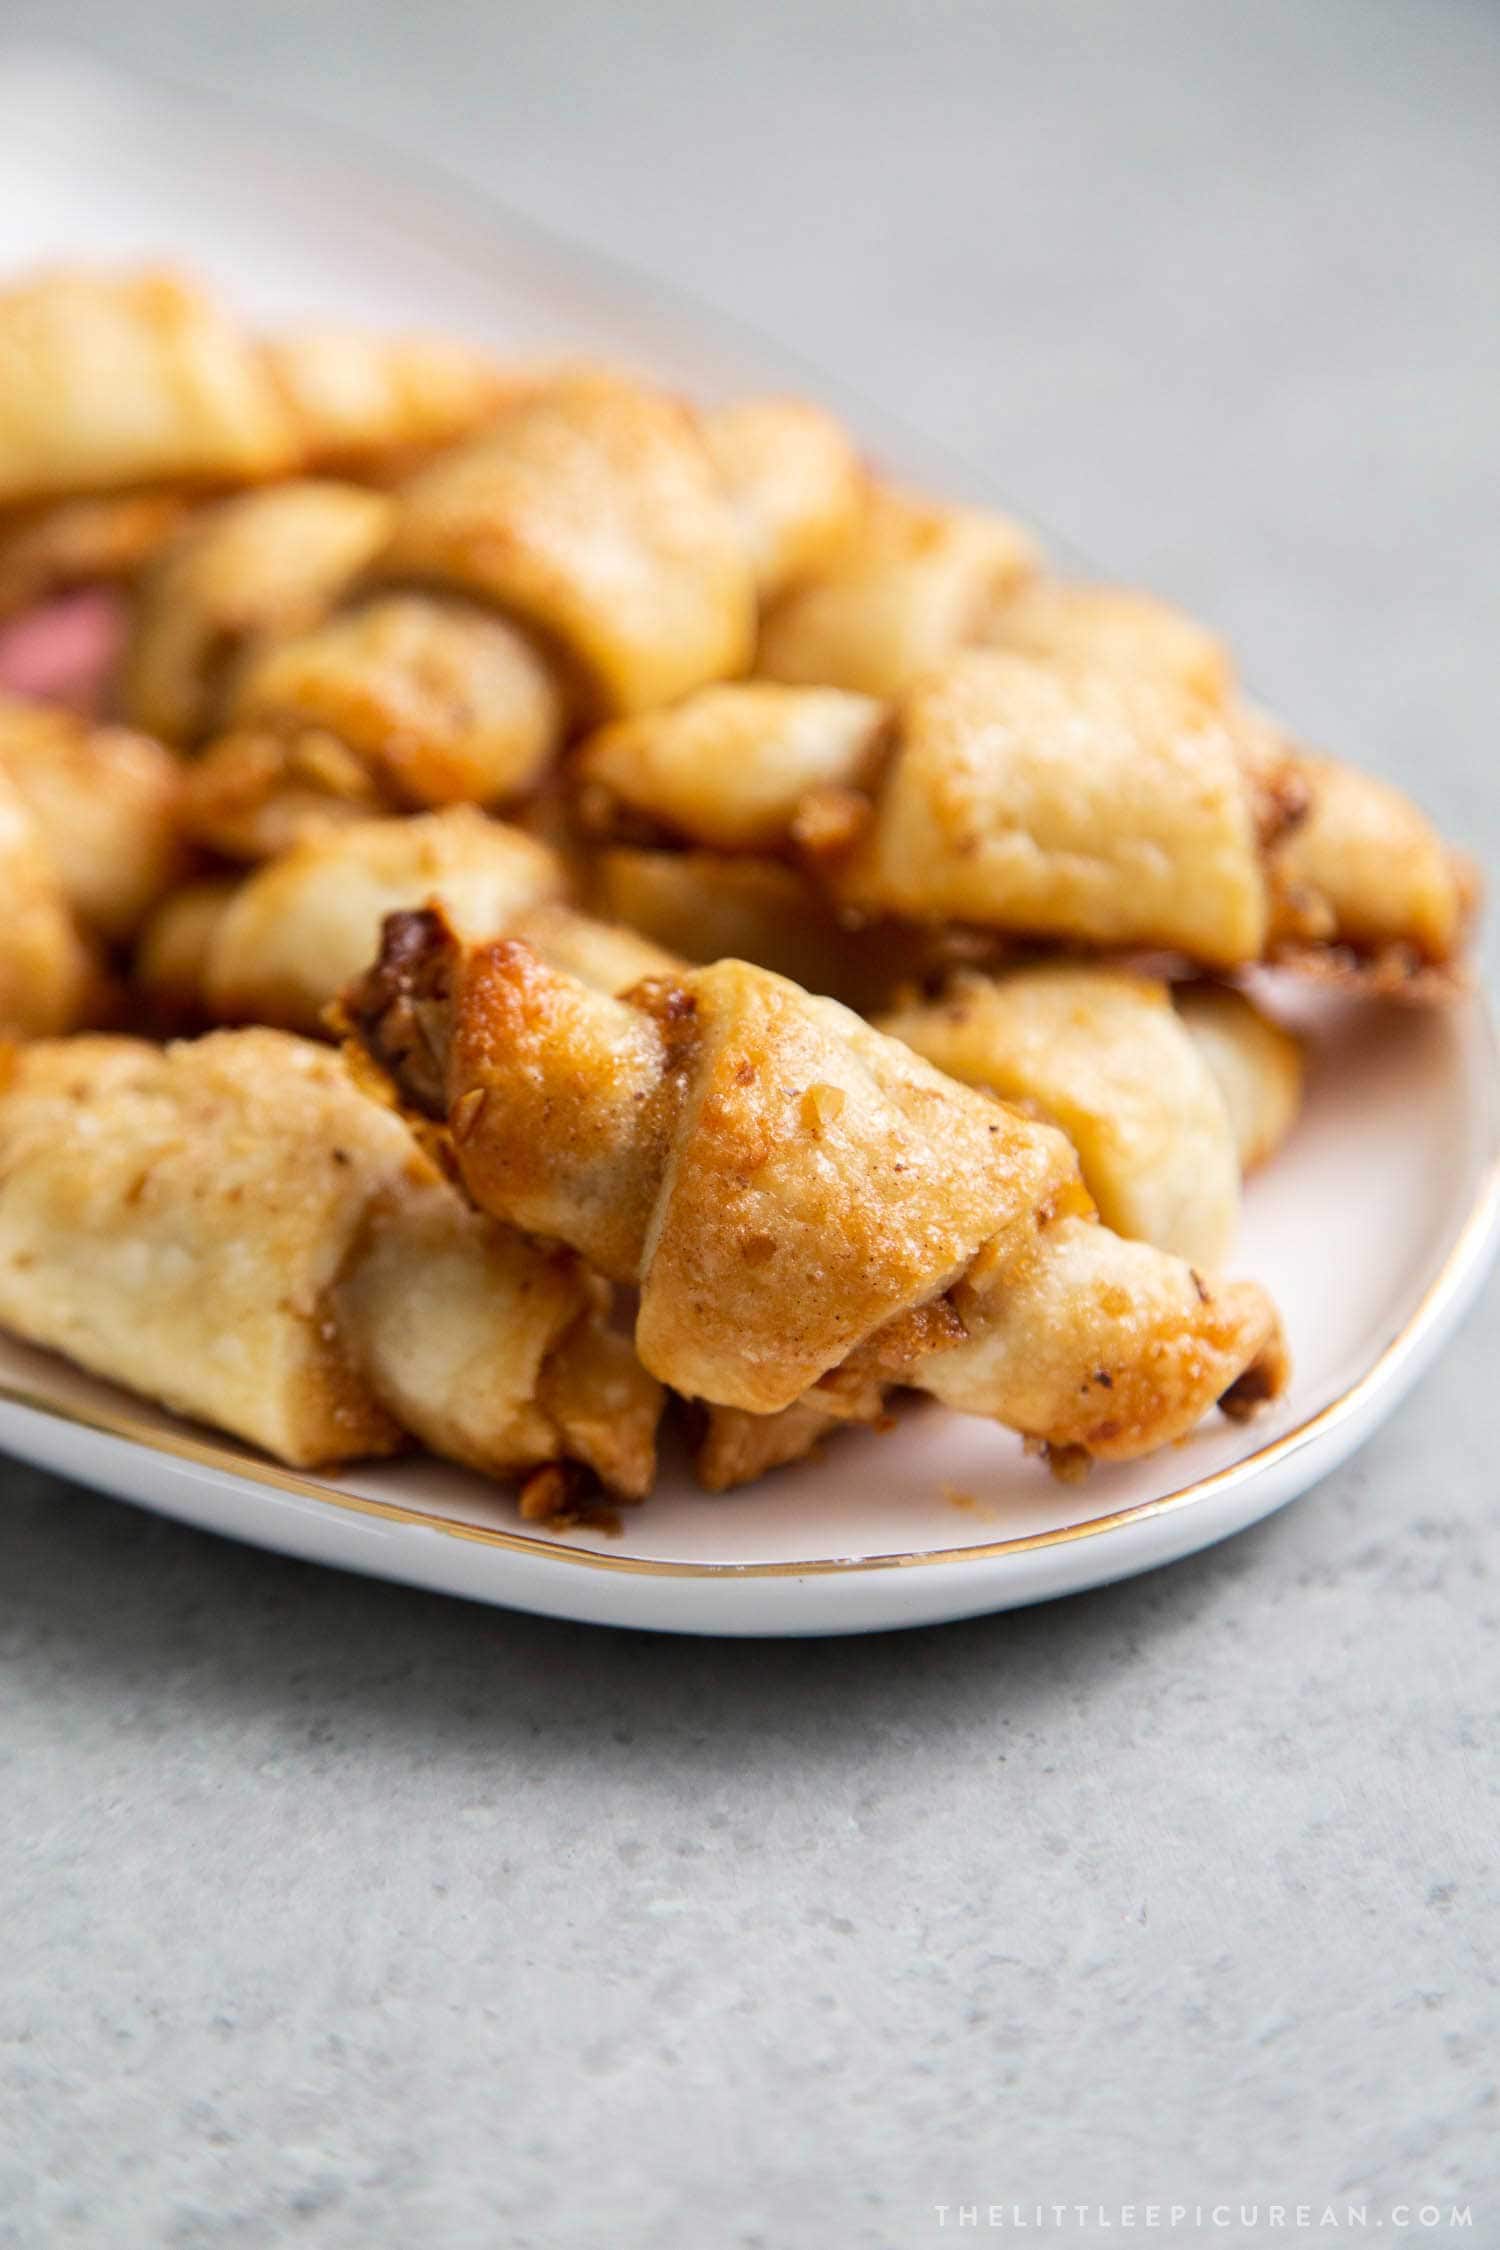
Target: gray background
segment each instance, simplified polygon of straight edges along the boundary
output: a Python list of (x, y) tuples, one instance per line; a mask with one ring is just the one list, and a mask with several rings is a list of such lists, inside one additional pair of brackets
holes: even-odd
[[(1472, 2198), (1474, 2242), (1500, 2241), (1496, 2030), (1496, 1294), (1373, 1448), (1286, 1516), (1163, 1575), (1036, 1612), (899, 1638), (783, 1646), (676, 1643), (491, 1614), (247, 1552), (12, 1469), (0, 1518), (0, 2243), (196, 2245), (908, 2245), (940, 2240), (934, 2205), (974, 2201)], [(1415, 782), (1443, 822), (1500, 865), (1493, 684), (1500, 571), (1500, 13), (1451, 1), (1038, 5), (845, 0), (734, 12), (693, 1), (192, 8), (177, 0), (7, 0), (5, 28), (260, 91), (369, 127), (751, 315), (974, 456), (1087, 551), (1196, 605), (1232, 634), (1261, 690), (1319, 736)], [(1240, 2240), (1189, 2225), (1142, 2240)]]

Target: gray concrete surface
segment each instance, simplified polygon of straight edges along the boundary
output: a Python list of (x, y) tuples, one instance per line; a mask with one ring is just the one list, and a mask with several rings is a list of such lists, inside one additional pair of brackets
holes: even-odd
[[(1338, 2242), (1320, 2207), (1368, 2198), (1367, 2240), (1500, 2242), (1496, 1979), (1497, 1301), (1493, 1290), (1457, 1346), (1368, 1453), (1282, 1518), (1162, 1576), (1025, 1615), (864, 1644), (682, 1645), (481, 1612), (242, 1551), (12, 1468), (0, 1512), (0, 2245), (188, 2245), (897, 2247), (942, 2241), (960, 2204), (1105, 2204), (1025, 2240), (1119, 2241), (1124, 2202), (1205, 2205), (1142, 2240)], [(1216, 616), (1267, 693), (1317, 735), (1415, 781), (1442, 820), (1500, 865), (1494, 686), (1500, 570), (1500, 14), (1451, 0), (1016, 5), (850, 0), (736, 11), (689, 0), (478, 7), (188, 6), (185, 0), (9, 0), (3, 27), (266, 92), (372, 128), (748, 313), (981, 459), (1087, 550)], [(1468, 2230), (1422, 2228), (1416, 2206), (1470, 2203)], [(1268, 2203), (1313, 2208), (1272, 2233)]]

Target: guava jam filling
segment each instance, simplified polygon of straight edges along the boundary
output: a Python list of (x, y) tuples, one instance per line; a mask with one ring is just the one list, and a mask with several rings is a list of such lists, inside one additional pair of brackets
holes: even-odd
[(0, 624), (0, 690), (32, 699), (64, 705), (90, 718), (103, 713), (108, 686), (122, 651), (127, 623), (125, 600), (116, 589), (102, 586), (79, 589), (48, 600)]

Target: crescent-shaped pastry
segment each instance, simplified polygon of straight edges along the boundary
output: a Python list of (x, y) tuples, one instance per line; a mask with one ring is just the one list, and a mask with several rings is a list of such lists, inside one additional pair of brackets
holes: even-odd
[[(851, 926), (821, 889), (793, 864), (760, 855), (615, 847), (598, 852), (588, 867), (589, 896), (596, 910), (609, 920), (624, 923), (684, 961), (700, 965), (725, 957), (743, 958), (866, 1013), (891, 1004), (898, 988), (939, 975), (957, 959), (975, 958), (974, 946), (950, 943), (951, 933), (892, 921), (862, 919)], [(986, 959), (1001, 949), (987, 943), (979, 949)]]
[[(787, 584), (842, 539), (863, 506), (864, 480), (850, 442), (828, 417), (786, 401), (749, 400), (697, 418), (678, 402), (614, 376), (575, 373), (516, 380), (487, 431), (440, 454), (395, 492), (388, 538), (356, 606), (297, 632), (287, 618), (234, 668), (232, 696), (218, 698), (225, 732), (208, 747), (190, 793), (189, 822), (203, 843), (232, 857), (264, 857), (320, 821), (457, 802), (511, 804), (536, 788), (578, 711), (636, 710), (748, 666), (757, 587)], [(228, 676), (223, 628), (206, 633), (178, 674)], [(192, 590), (160, 602), (158, 639), (192, 634)], [(150, 616), (138, 628), (127, 679), (140, 680), (152, 654)], [(263, 574), (232, 569), (222, 574), (224, 601)], [(157, 724), (183, 717), (156, 700)]]
[(809, 402), (790, 398), (750, 398), (704, 413), (700, 427), (715, 468), (739, 520), (751, 556), (760, 600), (766, 604), (834, 565), (860, 533), (868, 503), (869, 483), (852, 442), (835, 418)]
[(948, 507), (884, 488), (875, 488), (858, 531), (845, 539), (831, 567), (772, 605), (762, 622), (755, 667), (761, 677), (790, 684), (830, 686), (889, 699), (979, 634), (999, 603), (1030, 577), (1037, 565), (1037, 553), (1029, 537), (1006, 518), (973, 509)]
[(455, 1168), (475, 1203), (541, 1237), (569, 1242), (603, 1273), (640, 1289), (636, 1343), (644, 1365), (686, 1396), (763, 1415), (846, 1392), (862, 1401), (891, 1380), (930, 1390), (961, 1410), (993, 1416), (1064, 1457), (1128, 1458), (1183, 1435), (1217, 1399), (1236, 1412), (1281, 1387), (1286, 1359), (1274, 1308), (1254, 1284), (1209, 1282), (1184, 1261), (1101, 1227), (1064, 1136), (954, 1082), (841, 1006), (733, 960), (608, 997), (553, 969), (514, 940), (469, 949), (430, 911), (388, 921), (380, 960), (345, 1003), (360, 1040), (411, 1106), (446, 1125)]
[(229, 498), (197, 514), (157, 555), (138, 585), (120, 684), (123, 711), (132, 722), (175, 744), (193, 745), (222, 723), (238, 665), (260, 644), (316, 623), (377, 554), (389, 532), (393, 507), (386, 496), (348, 484), (311, 479), (296, 480)]
[(1296, 1041), (1239, 994), (1220, 987), (1186, 988), (1181, 998), (1156, 978), (1102, 964), (1046, 961), (992, 974), (958, 971), (934, 1000), (910, 1000), (878, 1023), (950, 1076), (1022, 1105), (1064, 1129), (1078, 1153), (1084, 1179), (1105, 1223), (1121, 1234), (1153, 1243), (1211, 1271), (1223, 1268), (1234, 1245), (1242, 1174), (1268, 1156), (1290, 1128), (1300, 1097), (1300, 1051)]
[(1020, 585), (994, 606), (973, 636), (974, 645), (1001, 649), (1066, 671), (1107, 669), (1150, 681), (1210, 707), (1223, 707), (1235, 690), (1234, 669), (1227, 650), (1213, 634), (1181, 610), (1140, 590), (1038, 577)]
[(582, 746), (575, 770), (584, 825), (607, 835), (624, 807), (646, 813), (652, 823), (718, 852), (762, 852), (786, 843), (789, 821), (812, 793), (851, 786), (877, 772), (887, 709), (873, 697), (829, 689), (796, 689), (760, 681), (710, 686), (671, 708), (616, 722), (593, 733)]
[[(602, 1324), (600, 1291), (573, 1258), (539, 1249), (469, 1211), (425, 1161), (398, 1117), (360, 1093), (333, 1051), (259, 1028), (159, 1049), (132, 1040), (91, 1038), (42, 1043), (13, 1053), (0, 1094), (0, 1323), (93, 1371), (303, 1467), (392, 1451), (412, 1432), (436, 1451), (497, 1476), (568, 1458), (583, 1460), (630, 1496), (649, 1485), (659, 1392)], [(604, 1429), (600, 1393), (619, 1411), (612, 1431)]]
[(455, 340), (418, 335), (383, 335), (327, 327), (269, 337), (261, 347), (262, 360), (291, 423), (303, 467), (326, 472), (367, 475), (452, 444), (473, 432), (536, 378), (525, 371), (501, 367), (489, 354)]
[[(582, 745), (576, 768), (580, 806), (595, 828), (649, 826), (692, 843), (731, 838), (752, 807), (757, 850), (779, 836), (844, 910), (1107, 950), (1167, 949), (1219, 970), (1285, 955), (1327, 958), (1422, 998), (1457, 964), (1472, 898), (1472, 876), (1405, 797), (1352, 769), (1296, 751), (1248, 711), (1216, 711), (1167, 684), (1104, 667), (1070, 669), (987, 650), (955, 657), (899, 698), (874, 741), (839, 731), (820, 691), (781, 689), (781, 703), (760, 702), (732, 764), (706, 765), (694, 698), (624, 739), (608, 730)], [(789, 760), (783, 745), (817, 720), (823, 729), (823, 780), (799, 791), (811, 751)]]
[(255, 346), (206, 295), (171, 273), (151, 271), (122, 275), (57, 270), (0, 292), (0, 508), (61, 495), (107, 492), (127, 487), (256, 481), (294, 467), (296, 437)]
[(530, 789), (548, 764), (560, 733), (563, 707), (552, 674), (531, 643), (507, 621), (466, 600), (414, 592), (377, 595), (307, 631), (269, 646), (243, 668), (230, 703), (230, 728), (198, 760), (189, 786), (187, 818), (196, 836), (229, 856), (255, 858), (282, 847), (321, 814), (336, 819), (341, 806), (360, 812), (508, 801)]
[(74, 1028), (86, 1015), (98, 990), (98, 962), (77, 924), (56, 868), (21, 793), (0, 767), (0, 888), (6, 905), (0, 927), (0, 1034), (10, 1037), (40, 1037)]
[(65, 901), (87, 928), (111, 942), (130, 938), (146, 914), (183, 874), (182, 774), (178, 762), (158, 741), (123, 728), (94, 726), (63, 709), (0, 695), (0, 770), (26, 808)]
[(601, 716), (644, 710), (749, 667), (755, 630), (755, 577), (744, 533), (693, 414), (664, 394), (602, 374), (569, 376), (511, 405), (485, 434), (449, 452), (403, 487), (395, 530), (381, 566), (384, 575), (466, 593), (526, 623), (564, 660), (584, 701)]
[(1301, 1106), (1304, 1070), (1302, 1042), (1260, 1010), (1243, 992), (1220, 984), (1203, 982), (1176, 986), (1172, 994), (1175, 1010), (1214, 1076), (1227, 1109), (1241, 1173), (1245, 1177), (1269, 1160), (1290, 1133)]
[(1118, 1233), (1155, 1244), (1213, 1272), (1228, 1261), (1238, 1226), (1240, 1167), (1227, 1107), (1214, 1072), (1174, 1010), (1167, 987), (1154, 979), (1095, 965), (1041, 964), (990, 977), (960, 973), (937, 1000), (916, 1003), (879, 1018), (880, 1028), (905, 1042), (946, 1074), (1026, 1107), (1064, 1129), (1078, 1154), (1083, 1176), (1103, 1221)]
[(521, 936), (551, 962), (611, 991), (676, 966), (669, 954), (631, 931), (594, 920), (567, 904), (565, 871), (555, 852), (522, 832), (463, 806), (432, 815), (360, 822), (303, 840), (239, 882), (191, 886), (164, 902), (144, 934), (136, 963), (137, 983), (174, 1019), (269, 1023), (313, 1034), (322, 1030), (328, 1006), (374, 955), (385, 915), (438, 902), (455, 929), (476, 941), (502, 934)]

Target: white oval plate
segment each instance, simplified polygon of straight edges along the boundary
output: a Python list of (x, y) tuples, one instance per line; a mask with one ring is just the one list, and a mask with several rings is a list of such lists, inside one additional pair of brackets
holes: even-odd
[[(1167, 1454), (1062, 1487), (994, 1426), (917, 1408), (890, 1434), (838, 1438), (819, 1461), (727, 1498), (705, 1498), (673, 1461), (649, 1503), (626, 1513), (620, 1534), (523, 1532), (506, 1492), (437, 1462), (408, 1460), (328, 1478), (292, 1474), (24, 1347), (0, 1339), (0, 1448), (185, 1521), (298, 1555), (485, 1601), (594, 1622), (716, 1634), (825, 1633), (921, 1624), (1014, 1606), (1114, 1580), (1197, 1550), (1269, 1514), (1346, 1459), (1405, 1395), (1475, 1296), (1500, 1232), (1500, 1088), (1488, 1020), (1477, 998), (1443, 1014), (1348, 1008), (1281, 985), (1269, 998), (1315, 1034), (1307, 1106), (1290, 1145), (1250, 1188), (1238, 1265), (1270, 1285), (1286, 1318), (1297, 1369), (1290, 1397), (1249, 1429), (1212, 1421)], [(408, 167), (329, 158), (329, 136), (108, 76), (92, 66), (45, 57), (0, 63), (0, 270), (44, 257), (169, 255), (212, 274), (248, 309), (432, 323), (526, 348), (577, 347), (635, 360), (704, 391), (795, 385), (815, 389), (905, 474), (976, 497), (983, 480), (778, 348), (468, 197), (413, 180)]]

